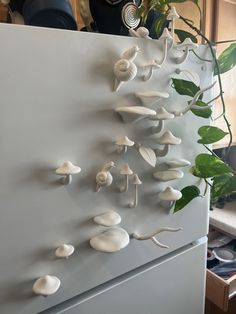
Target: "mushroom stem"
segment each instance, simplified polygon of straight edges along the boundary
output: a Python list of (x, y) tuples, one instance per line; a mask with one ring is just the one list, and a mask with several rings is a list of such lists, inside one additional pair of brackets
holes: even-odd
[(174, 33), (175, 29), (175, 22), (174, 18), (172, 18), (172, 22), (171, 31), (171, 35), (173, 39), (173, 43), (174, 43), (174, 39), (175, 31)]
[(189, 47), (186, 47), (186, 48), (183, 55), (180, 57), (176, 58), (176, 63), (180, 64), (186, 61), (187, 58), (189, 54)]
[(146, 81), (150, 80), (152, 77), (154, 69), (160, 68), (161, 66), (155, 61), (157, 60), (153, 60), (153, 62), (144, 66), (144, 68), (149, 68), (149, 72), (143, 76), (143, 80)]
[(119, 79), (115, 78), (114, 87), (114, 91), (118, 91), (121, 86), (123, 82), (118, 80)]
[(117, 149), (117, 153), (120, 154), (125, 154), (127, 151), (127, 146), (125, 145), (121, 146), (121, 144)]
[(98, 192), (100, 191), (101, 187), (98, 183), (96, 186), (96, 187), (95, 191)]
[(161, 67), (163, 64), (166, 60), (168, 48), (168, 40), (166, 39), (164, 39), (163, 51), (163, 55), (162, 59), (159, 64)]
[(169, 153), (170, 147), (170, 145), (169, 144), (165, 144), (164, 148), (162, 149), (156, 148), (155, 151), (156, 155), (160, 157), (164, 157), (165, 156)]
[(72, 183), (72, 175), (70, 174), (67, 175), (62, 178), (62, 181), (63, 185), (68, 185)]
[(130, 202), (129, 206), (130, 208), (134, 208), (137, 207), (138, 203), (138, 185), (135, 185), (135, 192), (134, 201)]
[(125, 185), (120, 188), (120, 192), (127, 192), (128, 191), (129, 181), (128, 175), (125, 175)]
[(175, 201), (165, 201), (164, 200), (160, 201), (161, 208), (162, 207), (168, 209), (169, 209), (173, 206), (174, 202)]
[(152, 133), (155, 133), (153, 134), (158, 133), (159, 133), (163, 130), (164, 126), (164, 120), (159, 120), (159, 122), (157, 126), (152, 127)]

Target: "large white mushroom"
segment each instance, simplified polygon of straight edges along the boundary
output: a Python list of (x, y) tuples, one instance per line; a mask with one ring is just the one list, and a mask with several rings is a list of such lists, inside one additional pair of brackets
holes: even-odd
[(184, 52), (182, 56), (181, 57), (177, 57), (176, 59), (176, 63), (180, 64), (184, 62), (188, 57), (190, 49), (193, 49), (198, 47), (199, 46), (190, 39), (191, 38), (186, 38), (182, 43), (177, 46), (177, 50), (184, 49)]
[(124, 248), (128, 245), (130, 241), (130, 237), (126, 230), (125, 230), (121, 228), (110, 228), (104, 232), (90, 239), (90, 246), (94, 249), (98, 251), (110, 253), (119, 251)]
[(59, 288), (61, 283), (59, 278), (55, 277), (57, 276), (46, 275), (42, 277), (41, 277), (35, 281), (34, 285), (33, 286), (33, 291), (35, 294), (45, 296), (45, 297), (53, 294), (56, 293)]
[(116, 212), (112, 210), (110, 210), (93, 218), (94, 222), (99, 225), (107, 227), (111, 227), (117, 225), (121, 222), (121, 218), (119, 214)]
[(152, 61), (144, 65), (143, 68), (148, 70), (148, 72), (143, 76), (143, 80), (146, 81), (150, 80), (151, 79), (153, 75), (153, 71), (161, 68), (161, 65), (158, 64), (156, 60), (152, 60)]
[(60, 258), (68, 258), (70, 256), (74, 253), (74, 246), (70, 244), (62, 244), (56, 249), (55, 254), (56, 256)]
[(158, 194), (159, 200), (160, 198), (161, 204), (165, 207), (166, 207), (170, 208), (173, 204), (175, 202), (178, 200), (182, 197), (182, 193), (180, 191), (175, 189), (170, 186), (168, 186), (162, 191)]
[(179, 179), (183, 178), (184, 174), (182, 171), (175, 169), (167, 169), (169, 170), (159, 171), (155, 172), (153, 175), (154, 178), (160, 181), (169, 181), (177, 179)]
[(123, 107), (119, 107), (114, 110), (118, 113), (119, 113), (125, 123), (133, 123), (145, 118), (151, 117), (156, 115), (156, 111), (151, 109), (140, 106), (125, 106)]
[(167, 57), (168, 49), (170, 49), (172, 45), (173, 39), (169, 32), (167, 28), (164, 28), (163, 32), (159, 39), (160, 41), (161, 39), (163, 47), (162, 50), (163, 48), (163, 53), (161, 61), (159, 63), (160, 66), (162, 66), (164, 62), (165, 62)]
[(169, 168), (174, 169), (179, 168), (186, 167), (191, 165), (191, 162), (185, 159), (179, 158), (175, 158), (167, 161), (165, 161), (165, 163)]
[(169, 98), (169, 94), (167, 92), (155, 91), (148, 91), (144, 92), (139, 92), (134, 95), (139, 98), (144, 106), (151, 106), (155, 104), (157, 102), (162, 99), (166, 99)]
[(55, 171), (57, 175), (63, 176), (62, 181), (63, 184), (66, 185), (71, 184), (72, 180), (72, 176), (73, 174), (77, 174), (81, 172), (81, 168), (77, 166), (76, 167), (73, 163), (69, 161), (65, 161), (60, 167), (55, 170), (57, 171)]
[(155, 148), (156, 155), (161, 157), (165, 156), (169, 153), (170, 145), (178, 145), (181, 143), (181, 139), (174, 136), (171, 131), (166, 131), (162, 136), (156, 139), (159, 145), (164, 145), (164, 148), (162, 149)]

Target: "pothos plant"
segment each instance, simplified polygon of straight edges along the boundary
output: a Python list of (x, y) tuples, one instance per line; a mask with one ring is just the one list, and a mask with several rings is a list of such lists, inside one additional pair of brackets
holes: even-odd
[[(181, 42), (188, 37), (195, 43), (200, 35), (211, 50), (212, 60), (203, 60), (214, 63), (214, 76), (217, 76), (220, 91), (219, 95), (206, 104), (200, 97), (196, 105), (207, 108), (204, 110), (190, 110), (193, 114), (202, 118), (212, 118), (212, 111), (208, 104), (217, 98), (220, 98), (222, 106), (222, 114), (214, 120), (223, 117), (225, 122), (226, 130), (210, 125), (206, 125), (199, 128), (198, 133), (200, 137), (198, 143), (204, 146), (206, 153), (201, 153), (195, 157), (195, 163), (191, 169), (191, 173), (196, 177), (200, 178), (205, 181), (205, 190), (201, 192), (198, 186), (193, 185), (184, 187), (181, 191), (183, 197), (175, 203), (174, 212), (177, 212), (183, 208), (195, 198), (205, 195), (209, 186), (211, 187), (211, 204), (215, 204), (220, 199), (228, 197), (229, 195), (236, 194), (236, 178), (231, 167), (227, 163), (227, 159), (232, 142), (232, 133), (229, 122), (226, 116), (226, 108), (223, 89), (222, 85), (221, 74), (231, 70), (236, 64), (236, 40), (229, 41), (230, 45), (217, 59), (214, 46), (218, 43), (213, 43), (201, 32), (201, 11), (198, 0), (188, 0), (196, 5), (200, 14), (200, 29), (194, 26), (192, 21), (182, 16), (179, 17), (188, 27), (194, 31), (195, 35), (189, 32), (175, 28), (175, 33)], [(154, 28), (157, 35), (161, 34), (165, 22), (171, 8), (171, 5), (175, 3), (183, 3), (188, 1), (186, 0), (151, 0), (149, 1), (144, 1), (139, 9), (139, 13), (145, 20), (150, 10), (155, 10), (163, 14), (155, 22)], [(201, 89), (197, 86), (193, 82), (172, 78), (172, 85), (178, 94), (193, 97)], [(227, 134), (229, 137), (228, 145), (221, 159), (206, 145), (215, 143), (225, 137)], [(200, 58), (193, 50), (192, 52), (199, 58)]]

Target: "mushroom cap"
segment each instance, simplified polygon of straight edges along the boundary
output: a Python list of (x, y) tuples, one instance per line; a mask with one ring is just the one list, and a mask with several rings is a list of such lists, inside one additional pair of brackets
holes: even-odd
[(40, 278), (36, 280), (33, 286), (33, 289), (34, 293), (41, 295), (45, 295), (45, 296), (53, 294), (59, 289), (60, 285), (61, 284), (60, 279), (55, 276), (46, 275), (46, 276)]
[(121, 228), (112, 228), (90, 239), (90, 243), (91, 247), (98, 251), (105, 252), (115, 252), (120, 250), (128, 245), (130, 241), (130, 239), (129, 235), (126, 230), (125, 230)]
[(170, 113), (163, 107), (162, 107), (158, 109), (156, 113), (156, 116), (152, 118), (153, 120), (155, 117), (155, 121), (156, 119), (161, 120), (166, 120), (175, 118), (175, 115), (171, 113)]
[(167, 131), (159, 138), (158, 139), (158, 143), (162, 145), (168, 144), (171, 145), (177, 145), (181, 143), (181, 139), (174, 136), (171, 131)]
[(149, 37), (149, 30), (145, 27), (140, 27), (137, 29), (137, 33), (139, 37), (144, 38)]
[(174, 159), (164, 162), (171, 168), (177, 168), (189, 166), (191, 165), (191, 162), (185, 159), (176, 159), (178, 158)]
[(146, 99), (150, 98), (148, 99), (163, 98), (169, 98), (169, 94), (167, 92), (153, 91), (149, 91), (145, 92), (139, 92), (135, 94), (136, 96), (137, 97), (141, 99), (142, 101), (142, 98)]
[(56, 169), (56, 174), (61, 175), (67, 175), (76, 174), (80, 172), (81, 170), (81, 168), (77, 166), (73, 165), (74, 164), (69, 161), (65, 161), (60, 167)]
[(73, 246), (69, 244), (63, 244), (61, 245), (56, 249), (55, 254), (57, 257), (68, 257), (74, 253), (74, 246)]
[(137, 174), (134, 174), (133, 184), (136, 185), (141, 185), (142, 183), (142, 182)]
[(159, 199), (163, 201), (175, 201), (179, 200), (182, 196), (182, 193), (179, 191), (169, 186), (166, 189), (159, 193)]
[(120, 174), (125, 175), (132, 175), (133, 173), (133, 171), (132, 171), (127, 163), (125, 163), (120, 172)]
[(135, 143), (132, 141), (126, 136), (120, 138), (116, 141), (116, 145), (121, 146), (128, 146), (130, 147), (134, 145)]
[(93, 219), (96, 224), (108, 227), (111, 227), (116, 225), (120, 223), (121, 222), (121, 218), (119, 214), (116, 212), (111, 210), (104, 213), (93, 218)]
[(178, 48), (189, 47), (193, 47), (197, 48), (198, 46), (198, 44), (194, 43), (189, 37), (187, 38), (181, 43), (176, 47)]
[(169, 31), (168, 32), (168, 28), (164, 28), (163, 32), (162, 33), (162, 34), (159, 39), (162, 40), (162, 39), (165, 40), (165, 39), (169, 41), (172, 41), (173, 39)]
[(170, 11), (167, 17), (167, 20), (173, 20), (171, 19), (175, 20), (179, 18), (179, 16), (175, 8), (175, 6), (172, 6)]
[(120, 114), (124, 122), (128, 123), (130, 122), (134, 122), (147, 117), (156, 115), (156, 111), (153, 110), (145, 107), (139, 106), (125, 106), (123, 107), (119, 107), (115, 109), (116, 112)]
[(171, 170), (158, 171), (153, 174), (154, 178), (155, 178), (161, 181), (169, 181), (177, 179), (179, 179), (183, 178), (183, 174), (184, 175), (182, 171), (174, 169), (169, 169)]

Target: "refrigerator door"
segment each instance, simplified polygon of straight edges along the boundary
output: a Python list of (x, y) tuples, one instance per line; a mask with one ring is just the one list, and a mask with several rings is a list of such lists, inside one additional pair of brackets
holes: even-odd
[[(155, 91), (168, 92), (170, 96), (154, 105), (155, 110), (163, 106), (169, 111), (185, 108), (190, 97), (180, 97), (172, 87), (171, 78), (178, 77), (176, 70), (191, 69), (200, 79), (202, 88), (212, 83), (212, 64), (201, 61), (192, 54), (186, 62), (180, 65), (175, 63), (177, 50), (170, 52), (162, 68), (155, 71), (151, 80), (144, 82), (143, 75), (147, 74), (145, 65), (154, 59), (161, 59), (163, 42), (125, 37), (75, 32), (1, 24), (0, 29), (1, 52), (0, 65), (1, 96), (0, 101), (0, 136), (1, 158), (0, 181), (0, 274), (0, 312), (7, 312), (8, 306), (16, 306), (18, 313), (33, 314), (24, 310), (27, 303), (42, 310), (68, 299), (177, 249), (207, 234), (209, 197), (197, 198), (184, 209), (175, 214), (160, 206), (159, 194), (168, 184), (179, 190), (188, 185), (199, 184), (199, 179), (192, 176), (188, 167), (184, 168), (184, 179), (167, 182), (160, 182), (153, 179), (153, 172), (167, 160), (174, 158), (184, 158), (194, 163), (194, 157), (204, 149), (197, 142), (197, 129), (210, 121), (198, 117), (189, 112), (185, 115), (165, 122), (165, 131), (171, 130), (175, 136), (182, 139), (182, 143), (171, 147), (167, 157), (158, 157), (156, 169), (145, 162), (136, 148), (129, 148), (127, 154), (118, 154), (115, 142), (119, 137), (125, 135), (144, 146), (150, 145), (150, 129), (153, 124), (147, 118), (135, 123), (123, 123), (115, 110), (122, 106), (142, 106), (141, 101), (133, 94), (138, 92)], [(143, 236), (162, 227), (184, 228), (177, 233), (163, 232), (157, 238), (170, 249), (157, 247), (151, 240), (143, 241), (131, 240), (129, 245), (119, 252), (109, 254), (96, 251), (90, 247), (89, 240), (107, 229), (93, 223), (93, 217), (111, 209), (117, 211), (122, 219), (120, 226), (130, 234), (137, 233)], [(113, 91), (114, 76), (113, 71), (114, 63), (121, 57), (122, 53), (137, 44), (141, 50), (135, 61), (138, 67), (138, 74), (134, 80), (123, 84), (118, 92)], [(46, 299), (32, 296), (32, 285), (37, 278), (47, 274), (55, 275), (62, 279), (61, 292)], [(128, 208), (134, 197), (134, 185), (130, 179), (130, 187), (127, 193), (120, 193), (120, 187), (124, 185), (125, 177), (119, 174), (121, 167), (128, 162), (133, 172), (138, 174), (143, 183), (139, 188), (139, 202), (137, 208)], [(81, 173), (73, 175), (71, 185), (63, 185), (55, 171), (67, 159), (82, 168)], [(111, 170), (113, 181), (112, 185), (97, 192), (95, 178), (105, 163), (113, 160), (117, 167)], [(55, 258), (55, 248), (64, 243), (75, 245), (75, 254), (67, 260)], [(203, 58), (210, 59), (207, 46), (200, 46), (196, 52)], [(211, 90), (203, 94), (207, 102), (212, 98)], [(199, 186), (203, 192), (205, 186)]]

